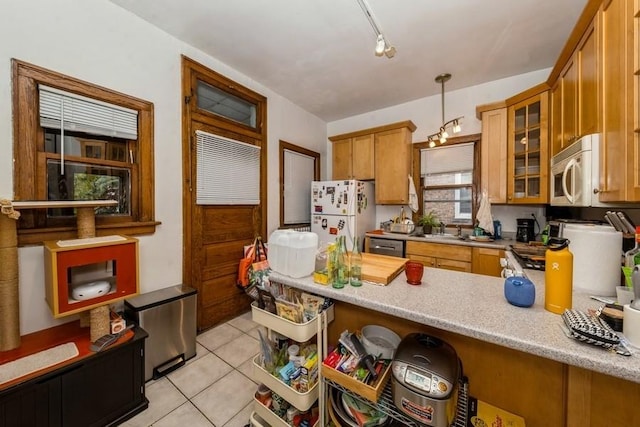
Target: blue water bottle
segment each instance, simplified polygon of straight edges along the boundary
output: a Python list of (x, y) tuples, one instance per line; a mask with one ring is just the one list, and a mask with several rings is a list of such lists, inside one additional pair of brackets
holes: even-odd
[(497, 240), (501, 239), (502, 238), (501, 233), (501, 223), (499, 220), (495, 220), (493, 221), (494, 233), (494, 239)]

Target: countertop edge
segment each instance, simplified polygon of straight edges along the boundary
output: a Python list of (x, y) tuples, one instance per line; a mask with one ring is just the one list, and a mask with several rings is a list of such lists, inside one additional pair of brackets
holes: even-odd
[(480, 241), (469, 240), (468, 238), (464, 239), (453, 237), (439, 237), (437, 234), (432, 237), (425, 237), (411, 236), (407, 234), (397, 233), (390, 233), (386, 232), (383, 234), (369, 232), (365, 233), (365, 237), (386, 239), (387, 240), (392, 240), (411, 241), (425, 243), (429, 243), (444, 244), (461, 246), (476, 247), (499, 249), (506, 249), (516, 241), (510, 240)]
[[(364, 293), (382, 295), (391, 292), (393, 286), (400, 287), (405, 278), (402, 274), (387, 286), (365, 283), (362, 288), (353, 288), (335, 289), (329, 286), (316, 284), (311, 277), (295, 279), (272, 272), (271, 280), (343, 302), (352, 304), (376, 311), (383, 312), (404, 319), (527, 353), (555, 361), (638, 383), (640, 383), (640, 359), (637, 351), (630, 357), (621, 356), (594, 346), (578, 342), (565, 336), (561, 326), (562, 318), (537, 307), (537, 311), (510, 306), (503, 298), (497, 303), (509, 305), (508, 310), (517, 309), (516, 315), (521, 315), (523, 323), (544, 319), (546, 328), (553, 328), (548, 341), (534, 334), (535, 338), (520, 337), (515, 333), (498, 332), (492, 329), (489, 321), (486, 325), (473, 324), (464, 324), (454, 319), (416, 311), (384, 299), (367, 297)], [(448, 276), (454, 281), (474, 276), (476, 282), (488, 282), (504, 281), (500, 278), (426, 268), (424, 273), (439, 274), (444, 278)], [(575, 294), (574, 308), (583, 309), (597, 307), (598, 303), (590, 300), (587, 294)]]

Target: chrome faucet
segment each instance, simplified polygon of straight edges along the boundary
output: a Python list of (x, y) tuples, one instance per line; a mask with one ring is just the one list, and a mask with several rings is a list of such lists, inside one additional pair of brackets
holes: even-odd
[(457, 225), (456, 227), (457, 231), (457, 236), (460, 237), (461, 237), (462, 233), (461, 229), (461, 225)]
[(439, 231), (440, 235), (444, 235), (445, 233), (445, 223), (443, 222), (441, 222), (439, 226)]

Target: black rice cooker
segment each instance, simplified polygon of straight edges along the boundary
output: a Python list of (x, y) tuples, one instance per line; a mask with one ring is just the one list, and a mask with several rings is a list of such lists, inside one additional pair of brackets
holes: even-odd
[(455, 350), (452, 346), (438, 338), (420, 333), (407, 334), (398, 347), (392, 362), (392, 393), (395, 406), (404, 414), (425, 425), (436, 427), (449, 427), (452, 423), (456, 414), (459, 381), (462, 375), (460, 362)]

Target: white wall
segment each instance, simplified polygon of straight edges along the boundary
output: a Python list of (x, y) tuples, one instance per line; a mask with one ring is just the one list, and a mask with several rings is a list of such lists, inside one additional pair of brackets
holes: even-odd
[[(153, 102), (155, 109), (155, 185), (156, 219), (162, 222), (154, 235), (140, 237), (140, 268), (141, 293), (180, 283), (182, 279), (181, 106), (180, 77), (181, 53), (268, 97), (268, 231), (276, 229), (279, 223), (278, 140), (282, 139), (318, 152), (326, 159), (326, 124), (270, 90), (211, 57), (181, 42), (106, 0), (79, 1), (67, 0), (24, 0), (20, 1), (2, 1), (0, 9), (0, 130), (0, 198), (13, 198), (11, 111), (11, 76), (10, 59), (15, 58), (99, 85)], [(44, 300), (43, 256), (41, 246), (20, 248), (20, 322), (22, 335), (69, 320), (54, 321)], [(327, 171), (323, 164), (323, 177)]]
[[(445, 121), (464, 115), (461, 125), (463, 134), (481, 133), (481, 122), (476, 117), (475, 106), (503, 100), (547, 80), (550, 69), (544, 69), (449, 92), (445, 91)], [(424, 98), (367, 113), (328, 123), (326, 133), (330, 136), (407, 120), (411, 120), (417, 128), (413, 135), (413, 143), (426, 141), (428, 136), (437, 132), (442, 123), (441, 94)], [(515, 218), (528, 217), (534, 212), (544, 228), (544, 210), (540, 207), (523, 207), (509, 206), (507, 207), (493, 207), (492, 212), (495, 220), (501, 220), (504, 231), (515, 231), (516, 227)], [(376, 224), (390, 219), (400, 214), (400, 206), (386, 206), (378, 205), (376, 211)], [(331, 144), (329, 141), (327, 151), (328, 158), (331, 158)], [(329, 177), (332, 173), (330, 163), (327, 172)]]

